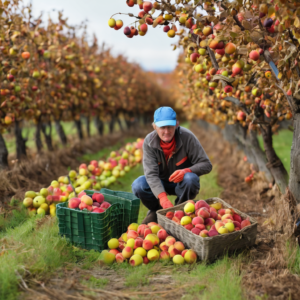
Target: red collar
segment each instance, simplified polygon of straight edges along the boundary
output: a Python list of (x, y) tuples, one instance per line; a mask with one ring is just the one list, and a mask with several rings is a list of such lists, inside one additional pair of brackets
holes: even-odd
[(175, 138), (175, 134), (173, 138), (169, 143), (166, 143), (161, 140), (160, 141), (160, 145), (163, 151), (165, 156), (166, 162), (168, 162), (168, 160), (172, 155), (175, 150), (176, 146)]

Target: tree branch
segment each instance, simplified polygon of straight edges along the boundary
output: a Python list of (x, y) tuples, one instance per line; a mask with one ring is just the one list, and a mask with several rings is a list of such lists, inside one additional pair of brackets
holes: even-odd
[(243, 32), (245, 29), (242, 25), (240, 21), (239, 22), (238, 18), (237, 15), (233, 16), (233, 18), (236, 23), (241, 29)]
[(209, 46), (207, 47), (206, 47), (208, 52), (213, 65), (216, 70), (220, 69), (219, 68), (219, 66), (214, 54), (214, 51), (213, 53)]
[(278, 82), (279, 82), (278, 76), (277, 78), (279, 72), (276, 66), (275, 65), (274, 61), (272, 59), (270, 52), (267, 50), (265, 50), (263, 54), (264, 57), (267, 62), (271, 68), (273, 74)]
[(250, 112), (244, 103), (240, 102), (239, 99), (238, 99), (234, 97), (225, 97), (224, 100), (231, 102), (236, 105), (242, 108), (246, 113), (247, 114), (248, 114), (249, 116)]
[(246, 86), (248, 86), (254, 78), (257, 72), (255, 70), (254, 74), (253, 72), (250, 78), (246, 84)]
[(277, 84), (275, 84), (284, 94), (286, 98), (287, 99), (293, 115), (294, 115), (294, 114), (299, 112), (300, 108), (295, 102), (293, 97), (292, 96), (288, 96), (287, 94), (281, 86)]

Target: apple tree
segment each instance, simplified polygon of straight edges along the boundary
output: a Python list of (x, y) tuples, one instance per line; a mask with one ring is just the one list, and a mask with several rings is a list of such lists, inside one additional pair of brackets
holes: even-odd
[(35, 139), (37, 150), (41, 151), (43, 147), (41, 135), (43, 134), (48, 150), (53, 151), (52, 130), (52, 124), (54, 123), (62, 144), (66, 144), (68, 132), (64, 132), (61, 121), (73, 122), (77, 129), (79, 139), (84, 139), (82, 120), (86, 120), (86, 133), (90, 136), (90, 121), (93, 117), (98, 133), (103, 135), (103, 121), (110, 121), (111, 132), (115, 121), (119, 121), (120, 116), (124, 117), (129, 125), (137, 118), (151, 114), (155, 108), (168, 97), (154, 79), (149, 78), (145, 83), (146, 74), (139, 66), (129, 63), (124, 56), (113, 57), (108, 48), (98, 44), (96, 37), (91, 45), (88, 42), (85, 25), (71, 26), (60, 12), (57, 21), (49, 20), (47, 25), (43, 25), (41, 16), (36, 19), (31, 15), (31, 5), (23, 6), (17, 0), (12, 2), (6, 1), (0, 4), (2, 15), (0, 19), (0, 54), (1, 58), (0, 117), (0, 168), (8, 167), (7, 157), (8, 153), (2, 134), (10, 130), (14, 130), (16, 141), (18, 160), (26, 155), (26, 144), (27, 138), (23, 136), (22, 130), (23, 124), (34, 124), (36, 128)]
[[(145, 36), (150, 27), (161, 29), (169, 37), (179, 36), (180, 40), (177, 46), (183, 50), (184, 56), (180, 58), (177, 70), (182, 82), (183, 105), (189, 117), (204, 118), (220, 125), (231, 124), (240, 124), (246, 143), (255, 144), (255, 131), (262, 134), (267, 162), (267, 166), (280, 190), (284, 193), (288, 186), (296, 199), (300, 203), (300, 159), (299, 148), (300, 120), (299, 111), (300, 90), (299, 53), (300, 29), (300, 3), (280, 0), (262, 1), (191, 1), (186, 0), (166, 1), (139, 1), (129, 0), (125, 3), (130, 7), (138, 4), (141, 10), (137, 17), (130, 13), (128, 14), (135, 19), (135, 26), (125, 26), (123, 32), (129, 39), (138, 36)], [(291, 154), (291, 170), (289, 182), (287, 172), (274, 150), (272, 142), (272, 135), (284, 119), (293, 119), (294, 125), (294, 138)], [(112, 16), (109, 22), (109, 26), (119, 30), (120, 20), (116, 21)]]

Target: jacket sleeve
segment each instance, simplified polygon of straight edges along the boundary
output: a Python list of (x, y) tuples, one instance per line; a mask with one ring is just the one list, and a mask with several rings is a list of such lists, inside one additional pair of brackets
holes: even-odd
[(163, 186), (159, 177), (159, 167), (156, 155), (155, 154), (154, 150), (149, 147), (145, 141), (143, 144), (143, 166), (146, 179), (151, 189), (151, 190), (157, 199), (160, 193), (165, 192), (165, 190)]
[(191, 161), (192, 165), (193, 166), (189, 168), (191, 171), (199, 176), (210, 173), (212, 169), (212, 165), (207, 155), (199, 141), (196, 137), (192, 134), (188, 140), (187, 151), (189, 160)]

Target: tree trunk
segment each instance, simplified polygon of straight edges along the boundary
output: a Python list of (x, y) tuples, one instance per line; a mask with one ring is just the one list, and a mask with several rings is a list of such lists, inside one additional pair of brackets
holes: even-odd
[[(205, 130), (208, 130), (209, 128), (209, 123), (203, 120), (198, 120), (197, 122), (199, 126)], [(225, 125), (228, 126), (230, 125)]]
[(114, 113), (111, 117), (111, 121), (109, 123), (109, 130), (110, 134), (112, 134), (114, 129), (115, 120), (115, 116)]
[(41, 139), (41, 129), (42, 125), (41, 122), (41, 118), (38, 118), (36, 126), (35, 138), (37, 150), (38, 152), (42, 152), (41, 151), (43, 147), (43, 145)]
[(120, 131), (124, 132), (123, 131), (123, 126), (121, 121), (118, 115), (117, 117), (117, 122), (120, 128)]
[(23, 138), (22, 134), (22, 130), (19, 125), (19, 121), (15, 121), (15, 131), (16, 143), (16, 147), (17, 159), (20, 160), (25, 157), (27, 156), (26, 153), (26, 142), (27, 140)]
[(84, 119), (86, 119), (86, 123), (87, 135), (89, 138), (91, 136), (90, 131), (90, 119), (88, 116)]
[(0, 136), (0, 169), (6, 169), (8, 166), (8, 151), (6, 146), (5, 141), (1, 133)]
[(247, 129), (246, 127), (242, 127), (240, 124), (236, 124), (236, 131), (235, 136), (236, 134), (237, 139), (241, 144), (240, 146), (247, 157), (248, 162), (253, 165), (254, 169), (259, 172), (259, 168), (256, 159), (255, 155), (254, 155), (252, 150), (252, 146), (250, 143), (249, 138), (247, 135)]
[(95, 125), (97, 130), (100, 136), (101, 135), (102, 137), (103, 133), (104, 125), (102, 120), (98, 117), (96, 117), (95, 120)]
[(289, 188), (291, 192), (295, 198), (298, 204), (299, 202), (300, 204), (300, 113), (296, 113), (298, 114), (295, 114), (293, 124), (294, 128), (293, 141), (291, 151), (290, 177), (289, 184)]
[(264, 145), (266, 156), (268, 161), (267, 166), (275, 180), (275, 181), (281, 192), (281, 193), (285, 193), (286, 188), (288, 185), (288, 174), (281, 161), (278, 157), (273, 147), (272, 136), (272, 129), (270, 125), (269, 124), (267, 125), (262, 125), (261, 129)]
[(270, 171), (267, 167), (266, 165), (267, 163), (267, 159), (265, 154), (261, 148), (258, 141), (257, 134), (256, 132), (250, 130), (249, 137), (251, 148), (251, 150), (256, 160), (257, 165), (260, 172), (264, 172), (266, 178), (269, 182), (273, 181), (273, 177)]
[(77, 129), (79, 139), (82, 140), (83, 140), (83, 136), (82, 127), (81, 119), (77, 120), (74, 121)]
[(131, 127), (131, 122), (129, 114), (127, 113), (126, 115), (124, 114), (125, 121), (127, 129), (130, 129)]
[(60, 122), (60, 120), (55, 120), (55, 126), (57, 133), (58, 134), (63, 145), (66, 145), (67, 143), (67, 138), (63, 128)]
[(261, 172), (264, 172), (266, 178), (269, 182), (273, 181), (273, 177), (270, 171), (266, 166), (267, 162), (266, 156), (264, 152), (261, 148), (258, 141), (256, 132), (252, 131), (246, 136), (244, 136), (244, 133), (236, 129), (238, 125), (229, 125), (227, 124), (222, 132), (225, 139), (231, 144), (236, 143), (239, 149), (243, 150), (249, 162), (254, 164), (254, 167)]
[(145, 124), (146, 126), (149, 122), (149, 115), (145, 113), (142, 118), (144, 126)]
[[(49, 123), (42, 123), (42, 127), (41, 128), (44, 135), (47, 147), (49, 151), (53, 151), (54, 149), (53, 150), (52, 139), (52, 127), (51, 122), (47, 122)], [(49, 127), (49, 133), (47, 133), (47, 127)]]

